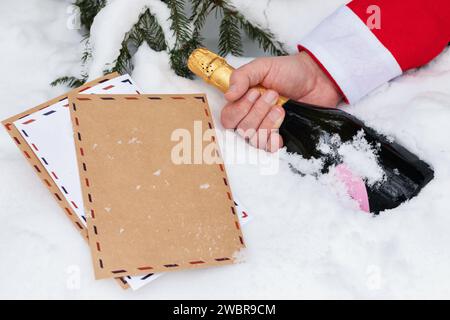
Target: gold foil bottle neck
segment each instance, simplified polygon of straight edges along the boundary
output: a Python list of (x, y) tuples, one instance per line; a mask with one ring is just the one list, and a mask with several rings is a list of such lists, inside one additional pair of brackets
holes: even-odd
[(192, 52), (188, 60), (188, 68), (195, 74), (201, 78), (206, 82), (209, 83), (224, 92), (228, 90), (231, 75), (234, 69), (227, 63), (225, 59), (207, 49), (203, 48), (198, 48)]
[[(201, 78), (206, 82), (214, 86), (225, 93), (229, 89), (230, 83), (230, 78), (234, 68), (227, 63), (225, 59), (205, 48), (198, 48), (192, 52), (188, 60), (188, 68), (195, 74)], [(287, 98), (280, 96), (276, 104), (281, 106), (289, 100)], [(266, 89), (261, 86), (256, 87), (262, 94)]]

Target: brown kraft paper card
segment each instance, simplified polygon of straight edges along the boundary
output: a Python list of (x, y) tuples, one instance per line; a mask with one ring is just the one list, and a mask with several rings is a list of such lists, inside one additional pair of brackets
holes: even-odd
[[(73, 128), (85, 206), (90, 215), (88, 222), (89, 239), (96, 279), (223, 265), (233, 263), (237, 252), (245, 246), (225, 170), (217, 150), (210, 111), (204, 95), (95, 95), (89, 96), (75, 95), (70, 97)], [(174, 147), (179, 146), (181, 140), (172, 139), (177, 133), (190, 135), (191, 139), (181, 154), (186, 155), (192, 154), (193, 162), (200, 164), (177, 164), (173, 157)], [(198, 160), (198, 145), (202, 151), (213, 148), (217, 161), (209, 164)], [(208, 139), (194, 140), (199, 131), (212, 133)]]

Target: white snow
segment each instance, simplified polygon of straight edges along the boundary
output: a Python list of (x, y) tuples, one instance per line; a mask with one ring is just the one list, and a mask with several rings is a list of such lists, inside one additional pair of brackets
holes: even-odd
[(325, 154), (331, 154), (335, 153), (334, 156), (340, 156), (341, 160), (351, 172), (357, 176), (364, 179), (368, 185), (373, 186), (375, 183), (383, 181), (385, 177), (384, 173), (378, 162), (378, 150), (369, 144), (365, 138), (363, 131), (361, 129), (354, 138), (350, 141), (343, 143), (338, 135), (334, 135), (328, 138), (329, 142), (322, 139), (317, 148)]
[(132, 137), (128, 142), (128, 144), (140, 144), (143, 142), (140, 140), (136, 137)]
[[(436, 177), (419, 196), (398, 208), (374, 218), (357, 210), (354, 202), (333, 187), (326, 175), (317, 179), (310, 175), (304, 177), (294, 174), (287, 164), (292, 158), (282, 153), (277, 174), (262, 174), (259, 165), (242, 163), (226, 165), (232, 190), (253, 215), (252, 223), (246, 226), (244, 235), (247, 246), (245, 263), (227, 267), (172, 273), (135, 292), (121, 290), (114, 281), (94, 281), (91, 258), (87, 246), (5, 132), (0, 132), (0, 215), (2, 219), (2, 231), (0, 235), (0, 298), (136, 298), (140, 299), (189, 298), (450, 298), (450, 292), (450, 216), (448, 212), (450, 183), (450, 57), (448, 50), (434, 62), (421, 70), (411, 72), (378, 90), (356, 105), (344, 108), (381, 132), (392, 137), (433, 165)], [(0, 3), (1, 56), (0, 67), (4, 74), (0, 86), (3, 97), (0, 120), (64, 92), (65, 88), (50, 88), (47, 84), (58, 76), (79, 72), (79, 55), (82, 49), (78, 32), (66, 28), (68, 0), (5, 0)], [(235, 3), (263, 25), (268, 25), (295, 53), (295, 41), (343, 1), (287, 0), (267, 0), (270, 9), (264, 13), (266, 2), (235, 0)], [(198, 80), (192, 81), (176, 77), (167, 65), (168, 58), (165, 53), (155, 53), (143, 45), (134, 60), (136, 69), (132, 76), (149, 93), (181, 93), (206, 92), (218, 130), (223, 130), (219, 122), (219, 114), (224, 101), (221, 95)], [(112, 14), (114, 21), (95, 21), (98, 28), (104, 23), (106, 33), (96, 36), (96, 49), (90, 76), (95, 78), (107, 62), (113, 60), (121, 33), (141, 11), (126, 1), (127, 11)], [(315, 173), (318, 165), (296, 158), (296, 164)], [(247, 147), (242, 140), (237, 139), (237, 150), (257, 151)], [(226, 144), (222, 151), (225, 155), (236, 151)], [(247, 59), (230, 59), (235, 66), (244, 63)]]
[(102, 75), (104, 70), (111, 69), (112, 63), (116, 60), (119, 55), (123, 38), (126, 34), (138, 20), (140, 16), (148, 7), (155, 16), (158, 22), (163, 26), (163, 30), (167, 36), (166, 41), (170, 47), (173, 47), (174, 41), (169, 25), (167, 22), (170, 16), (170, 11), (164, 3), (158, 0), (135, 0), (131, 1), (115, 0), (109, 0), (107, 6), (101, 10), (94, 20), (91, 30), (90, 45), (92, 48), (92, 61), (89, 70), (89, 78), (94, 79)]

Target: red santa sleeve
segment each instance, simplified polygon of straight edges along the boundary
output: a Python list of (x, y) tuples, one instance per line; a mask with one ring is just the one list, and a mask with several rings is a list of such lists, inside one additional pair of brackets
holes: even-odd
[(450, 41), (450, 0), (355, 0), (338, 10), (326, 19), (310, 33), (300, 41), (299, 50), (306, 50), (319, 63), (340, 89), (349, 103), (354, 103), (381, 85), (398, 76), (408, 69), (419, 67), (429, 62), (444, 50)]

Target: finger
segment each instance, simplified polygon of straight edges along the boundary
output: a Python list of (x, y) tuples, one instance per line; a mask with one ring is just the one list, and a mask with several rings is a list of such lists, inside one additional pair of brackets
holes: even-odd
[(260, 96), (260, 92), (256, 89), (252, 89), (247, 92), (248, 93), (237, 102), (227, 104), (222, 110), (221, 115), (221, 121), (224, 128), (229, 129), (235, 129), (241, 121), (249, 112), (254, 104)]
[(237, 127), (239, 129), (238, 133), (243, 134), (242, 136), (250, 139), (253, 135), (256, 130), (257, 130), (271, 108), (277, 101), (279, 96), (277, 92), (272, 90), (267, 90), (255, 103), (251, 109), (245, 117), (240, 122)]
[(242, 97), (247, 91), (251, 87), (255, 86), (261, 83), (269, 72), (271, 63), (271, 59), (263, 58), (258, 58), (243, 66), (233, 71), (230, 80), (230, 86), (228, 90), (225, 94), (225, 98), (231, 102), (235, 101)]
[(274, 131), (270, 134), (270, 135), (266, 149), (269, 152), (275, 152), (279, 150), (279, 149), (283, 147), (283, 140), (281, 136), (278, 132)]
[(273, 106), (268, 113), (264, 119), (261, 123), (257, 132), (251, 139), (251, 144), (261, 149), (266, 150), (268, 143), (269, 138), (272, 132), (276, 132), (279, 128), (283, 121), (285, 116), (285, 112), (283, 108), (279, 106)]

